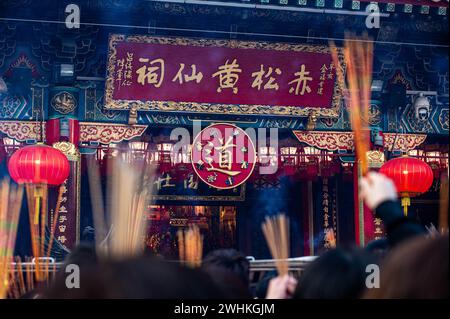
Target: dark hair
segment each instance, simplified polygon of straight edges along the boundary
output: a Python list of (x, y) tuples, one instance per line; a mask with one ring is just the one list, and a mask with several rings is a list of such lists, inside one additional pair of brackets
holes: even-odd
[(373, 252), (375, 252), (378, 250), (386, 250), (389, 248), (389, 244), (388, 241), (384, 238), (380, 239), (378, 239), (370, 241), (366, 246), (366, 250)]
[(241, 253), (234, 249), (222, 249), (218, 250), (215, 250), (211, 252), (203, 259), (202, 263), (202, 267), (206, 272), (210, 273), (214, 273), (216, 270), (221, 269), (229, 272), (233, 274), (241, 280), (244, 285), (248, 287), (249, 283), (249, 274), (250, 264), (246, 257)]
[(92, 226), (88, 226), (84, 228), (81, 237), (81, 242), (95, 242), (95, 230)]
[(226, 298), (222, 291), (211, 282), (208, 277), (199, 270), (183, 267), (174, 262), (165, 262), (155, 258), (143, 257), (129, 259), (117, 261), (111, 260), (100, 260), (95, 264), (87, 265), (80, 270), (80, 287), (76, 289), (68, 289), (65, 284), (66, 276), (61, 273), (50, 287), (43, 293), (42, 298), (71, 298), (82, 299), (86, 298), (103, 299), (115, 298), (134, 299), (172, 299), (176, 298), (195, 299), (218, 298)]
[(87, 243), (81, 243), (75, 247), (67, 256), (64, 261), (64, 265), (73, 264), (80, 266), (82, 265), (93, 264), (97, 262), (97, 257), (95, 247), (93, 244)]
[(370, 241), (365, 247), (366, 250), (371, 253), (376, 254), (381, 258), (385, 256), (389, 250), (389, 243), (387, 239), (383, 238), (382, 239), (378, 239)]
[(377, 260), (375, 256), (369, 252), (362, 249), (349, 247), (345, 248), (341, 247), (328, 251), (309, 264), (299, 279), (296, 291), (294, 295), (294, 299), (352, 299), (360, 297), (365, 288), (366, 270), (367, 265), (372, 264), (376, 264)]
[(448, 298), (449, 294), (449, 239), (448, 234), (434, 238), (421, 237), (412, 239), (400, 245), (390, 252), (387, 257), (381, 268), (380, 275), (380, 287), (377, 289), (371, 289), (366, 292), (365, 298), (389, 299), (413, 299), (417, 298), (422, 299), (429, 299)]
[(250, 291), (248, 286), (244, 285), (241, 279), (233, 273), (223, 268), (213, 266), (206, 269), (208, 270), (203, 270), (205, 274), (209, 279), (220, 291), (224, 298), (231, 299), (248, 299), (252, 298)]

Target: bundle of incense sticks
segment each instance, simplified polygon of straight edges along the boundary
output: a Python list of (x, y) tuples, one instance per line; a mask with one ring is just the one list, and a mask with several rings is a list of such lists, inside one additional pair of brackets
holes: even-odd
[[(35, 272), (36, 280), (41, 281), (48, 280), (48, 275), (49, 259), (52, 247), (60, 208), (64, 188), (64, 184), (59, 187), (58, 195), (52, 223), (50, 226), (50, 236), (47, 251), (45, 248), (46, 230), (48, 214), (48, 185), (44, 184), (25, 184), (27, 203), (29, 211), (29, 216), (32, 250), (36, 265)], [(41, 259), (41, 257), (46, 257), (48, 258)]]
[[(134, 255), (138, 255), (143, 252), (145, 241), (144, 242), (146, 224), (145, 213), (150, 203), (151, 188), (154, 180), (154, 172), (155, 168), (151, 166), (139, 167), (125, 161), (120, 157), (109, 160), (108, 164), (113, 172), (107, 182), (108, 186), (107, 193), (107, 209), (105, 210), (103, 204), (103, 195), (101, 191), (101, 185), (98, 165), (92, 161), (88, 167), (89, 173), (89, 180), (94, 220), (97, 252), (100, 257), (106, 257), (121, 258)], [(110, 232), (106, 232), (109, 226)]]
[(330, 49), (333, 59), (333, 63), (336, 67), (337, 80), (340, 89), (344, 97), (354, 135), (354, 140), (357, 158), (361, 166), (362, 175), (364, 176), (368, 170), (367, 153), (370, 143), (368, 126), (369, 120), (369, 110), (371, 95), (372, 72), (373, 54), (373, 42), (366, 34), (359, 38), (350, 34), (346, 34), (346, 40), (344, 41), (343, 56), (347, 70), (347, 85), (346, 85), (343, 71), (343, 67), (340, 61), (338, 51), (333, 42), (330, 42)]
[(328, 248), (332, 248), (332, 249), (336, 248), (336, 239), (334, 231), (332, 228), (327, 228), (325, 232), (325, 246)]
[(9, 273), (9, 283), (8, 298), (12, 299), (16, 299), (33, 290), (36, 286), (43, 287), (47, 286), (50, 282), (50, 279), (56, 275), (56, 263), (52, 263), (52, 267), (49, 267), (49, 263), (45, 262), (41, 264), (40, 274), (46, 279), (45, 281), (37, 280), (36, 273), (37, 273), (35, 269), (37, 265), (33, 257), (26, 257), (23, 263), (21, 256), (16, 256)]
[(113, 227), (108, 249), (113, 256), (119, 257), (139, 254), (143, 252), (144, 246), (145, 217), (145, 213), (149, 204), (149, 191), (150, 187), (143, 187), (139, 178), (141, 173), (131, 165), (117, 159), (112, 161), (113, 171), (114, 173), (110, 181), (109, 188), (110, 203), (109, 208), (111, 215), (111, 223)]
[(177, 234), (178, 239), (179, 257), (180, 261), (190, 267), (199, 267), (201, 264), (203, 252), (203, 238), (197, 225), (192, 225), (186, 230), (179, 230)]
[(439, 232), (444, 233), (448, 232), (449, 228), (448, 221), (448, 205), (449, 201), (448, 176), (447, 174), (443, 174), (441, 177), (440, 197), (439, 218)]
[(289, 268), (288, 257), (289, 259), (289, 220), (284, 214), (280, 214), (273, 217), (266, 217), (265, 221), (262, 225), (262, 229), (272, 257), (275, 261), (276, 267), (279, 275), (282, 276), (288, 274)]
[(11, 185), (7, 179), (4, 179), (0, 184), (0, 299), (5, 298), (7, 293), (10, 282), (9, 277), (11, 265), (13, 258), (18, 226), (19, 218), (23, 195), (23, 187)]

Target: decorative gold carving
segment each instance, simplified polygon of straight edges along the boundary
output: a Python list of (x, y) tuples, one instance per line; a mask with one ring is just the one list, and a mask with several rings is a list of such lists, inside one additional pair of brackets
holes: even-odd
[(80, 153), (74, 144), (68, 142), (62, 141), (64, 142), (57, 142), (52, 145), (55, 148), (59, 150), (67, 156), (67, 158), (71, 161), (75, 161), (79, 160), (80, 157)]
[[(384, 133), (384, 147), (388, 150), (398, 150), (404, 152), (406, 152), (414, 149), (420, 145), (424, 142), (427, 136), (426, 134), (404, 134), (388, 133)], [(395, 146), (393, 144), (395, 140)]]
[(66, 114), (70, 113), (76, 108), (77, 104), (77, 102), (73, 94), (70, 93), (65, 91), (63, 91), (58, 93), (53, 97), (51, 101), (51, 105), (55, 111), (56, 111), (62, 114)]
[[(145, 43), (184, 46), (197, 46), (206, 47), (210, 46), (245, 49), (273, 50), (282, 51), (312, 52), (319, 53), (330, 53), (328, 46), (315, 46), (303, 44), (270, 43), (266, 42), (254, 42), (230, 40), (215, 40), (184, 38), (175, 38), (144, 36), (128, 36), (116, 34), (111, 34), (109, 41), (108, 75), (106, 79), (105, 94), (105, 109), (126, 110), (134, 108), (147, 111), (154, 110), (168, 112), (205, 113), (213, 114), (266, 115), (273, 115), (307, 117), (311, 112), (315, 112), (318, 117), (331, 117), (335, 118), (339, 117), (339, 113), (342, 93), (336, 80), (334, 87), (331, 108), (288, 106), (258, 105), (224, 104), (163, 101), (119, 100), (113, 99), (114, 93), (114, 77), (117, 51), (116, 46), (118, 42)], [(338, 54), (345, 73), (345, 63), (340, 47)]]
[(307, 126), (307, 130), (314, 130), (316, 126), (317, 120), (318, 119), (317, 116), (316, 112), (311, 112), (310, 116), (308, 118)]
[[(41, 135), (41, 124), (37, 122), (25, 121), (0, 121), (0, 132), (4, 133), (10, 138), (14, 139), (17, 141), (24, 141), (33, 139), (38, 140)], [(45, 127), (43, 124), (42, 126), (44, 129), (44, 136), (45, 134)]]
[[(80, 142), (96, 142), (105, 144), (112, 143), (117, 143), (125, 140), (129, 140), (135, 137), (142, 135), (147, 127), (146, 125), (133, 125), (101, 123), (80, 122)], [(9, 137), (18, 141), (23, 141), (32, 139), (36, 140), (40, 138), (41, 124), (36, 122), (26, 121), (0, 121), (0, 131)], [(41, 125), (44, 129), (44, 138), (45, 136), (45, 122)]]
[(443, 130), (449, 130), (449, 109), (447, 108), (445, 109), (441, 109), (441, 111), (438, 118), (439, 122), (440, 125)]
[(112, 143), (116, 143), (120, 142), (124, 140), (129, 140), (135, 137), (142, 135), (147, 127), (146, 125), (132, 125), (134, 126), (119, 124), (97, 123), (91, 123), (81, 122), (80, 125), (80, 141), (85, 142), (97, 142), (105, 144)]
[(129, 113), (128, 124), (131, 125), (135, 125), (137, 122), (137, 109), (133, 107), (133, 108), (130, 109)]
[(381, 121), (381, 112), (380, 107), (376, 104), (371, 104), (369, 108), (369, 112), (368, 114), (369, 116), (368, 121), (370, 125), (378, 125)]
[(341, 150), (352, 150), (354, 146), (353, 136), (353, 132), (335, 132), (309, 131), (311, 132), (303, 131), (293, 131), (293, 132), (299, 141), (320, 149), (325, 149), (330, 151)]
[[(331, 151), (340, 150), (353, 150), (354, 147), (353, 132), (341, 132), (319, 131), (296, 131), (292, 131), (299, 141), (314, 147)], [(425, 141), (427, 135), (423, 134), (406, 134), (384, 133), (384, 147), (388, 150), (399, 150), (404, 152), (415, 149)], [(393, 148), (394, 141), (395, 139), (395, 145)]]
[(369, 167), (374, 168), (379, 168), (384, 164), (385, 160), (384, 153), (380, 151), (374, 150), (372, 151), (368, 151), (366, 154), (368, 161)]

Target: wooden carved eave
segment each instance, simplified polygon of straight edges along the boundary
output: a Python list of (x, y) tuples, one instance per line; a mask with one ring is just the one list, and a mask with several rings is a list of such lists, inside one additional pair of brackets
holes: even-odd
[[(111, 143), (117, 143), (137, 137), (143, 134), (147, 127), (146, 125), (130, 125), (120, 124), (100, 123), (80, 122), (80, 142), (94, 142), (106, 144)], [(41, 126), (44, 130), (43, 135), (45, 138), (45, 123), (42, 124), (37, 122), (25, 121), (0, 121), (0, 131), (8, 136), (8, 137), (20, 142), (28, 140), (39, 140), (41, 135)]]
[[(293, 130), (294, 134), (300, 142), (305, 143), (316, 148), (330, 151), (345, 150), (350, 151), (354, 149), (354, 140), (352, 132), (341, 132), (319, 131), (297, 131)], [(388, 150), (397, 150), (405, 152), (415, 149), (424, 142), (427, 136), (426, 134), (408, 134), (384, 133), (384, 148)]]

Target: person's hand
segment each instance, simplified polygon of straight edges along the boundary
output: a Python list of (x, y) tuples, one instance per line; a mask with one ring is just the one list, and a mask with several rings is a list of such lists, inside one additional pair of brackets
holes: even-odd
[(393, 181), (384, 175), (379, 173), (373, 172), (369, 172), (366, 177), (362, 178), (360, 185), (360, 195), (368, 207), (373, 210), (379, 205), (385, 201), (390, 200), (397, 200), (397, 191)]
[(297, 284), (297, 280), (293, 277), (289, 275), (285, 275), (283, 276), (278, 276), (270, 280), (269, 286), (267, 292), (266, 299), (288, 299), (292, 297), (296, 288)]

